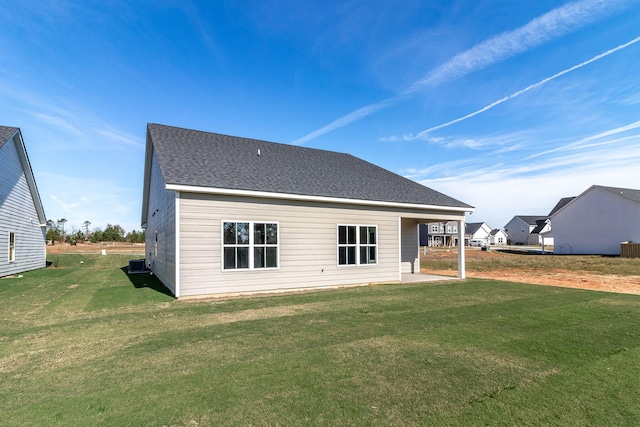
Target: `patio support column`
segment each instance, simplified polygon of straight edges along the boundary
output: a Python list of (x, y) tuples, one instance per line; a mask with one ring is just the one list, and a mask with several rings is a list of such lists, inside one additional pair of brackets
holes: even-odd
[(458, 232), (458, 278), (462, 279), (466, 279), (465, 256), (465, 242), (464, 238), (465, 234), (465, 221), (464, 217), (459, 221)]

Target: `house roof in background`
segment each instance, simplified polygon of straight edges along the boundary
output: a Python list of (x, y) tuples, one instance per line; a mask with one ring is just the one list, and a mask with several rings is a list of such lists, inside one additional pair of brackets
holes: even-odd
[(550, 212), (548, 215), (549, 217), (562, 208), (567, 204), (572, 201), (577, 197), (574, 196), (572, 197), (565, 197), (561, 199), (560, 200), (554, 207)]
[(26, 179), (38, 217), (41, 226), (46, 224), (46, 217), (38, 190), (33, 172), (27, 153), (20, 129), (16, 127), (0, 126), (0, 149), (2, 149), (8, 141), (12, 140), (16, 141), (16, 148)]
[(636, 189), (613, 187), (597, 185), (593, 185), (578, 196), (565, 198), (561, 199), (548, 216), (555, 215), (567, 205), (587, 193), (595, 189), (599, 189), (640, 205), (640, 190)]
[(479, 230), (485, 223), (483, 222), (479, 222), (475, 223), (466, 223), (465, 226), (465, 234), (473, 234)]
[(155, 124), (148, 124), (148, 138), (155, 151), (165, 184), (198, 187), (204, 189), (224, 189), (318, 197), (424, 205), (473, 210), (472, 206), (351, 155), (290, 145)]
[(547, 216), (534, 216), (520, 215), (516, 215), (513, 219), (518, 218), (530, 225), (535, 226), (537, 225), (537, 221), (539, 220), (543, 220), (547, 218)]
[(543, 219), (540, 219), (536, 221), (536, 226), (531, 232), (531, 234), (539, 234), (544, 228), (547, 223), (547, 218)]
[(7, 141), (16, 133), (19, 129), (15, 127), (1, 126), (0, 127), (0, 148), (2, 148)]
[(622, 188), (602, 186), (598, 185), (594, 185), (593, 187), (599, 188), (609, 192), (633, 202), (640, 204), (640, 190), (634, 189)]

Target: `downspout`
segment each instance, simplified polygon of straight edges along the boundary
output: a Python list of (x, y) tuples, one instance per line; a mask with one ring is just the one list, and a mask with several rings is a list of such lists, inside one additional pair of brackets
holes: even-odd
[(398, 217), (398, 276), (398, 281), (402, 283), (402, 217)]
[(180, 235), (180, 192), (176, 191), (175, 202), (175, 211), (174, 216), (175, 228), (174, 232), (175, 238), (175, 273), (175, 297), (178, 298), (180, 297)]

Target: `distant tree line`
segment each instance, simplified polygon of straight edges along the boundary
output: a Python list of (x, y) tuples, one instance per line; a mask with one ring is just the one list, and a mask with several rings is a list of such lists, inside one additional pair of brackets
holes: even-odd
[(83, 229), (72, 226), (68, 233), (65, 227), (67, 220), (63, 218), (56, 221), (52, 220), (47, 221), (47, 225), (46, 240), (53, 244), (58, 243), (68, 243), (75, 246), (77, 243), (88, 242), (94, 243), (101, 242), (118, 242), (141, 243), (145, 243), (146, 234), (145, 230), (140, 231), (134, 230), (127, 233), (124, 228), (119, 225), (108, 224), (103, 231), (101, 228), (94, 228), (91, 232), (89, 229), (91, 222), (87, 221), (83, 222)]

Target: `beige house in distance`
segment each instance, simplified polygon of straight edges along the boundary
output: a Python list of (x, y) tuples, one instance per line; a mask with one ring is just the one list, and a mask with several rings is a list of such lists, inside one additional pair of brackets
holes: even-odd
[[(403, 275), (419, 274), (419, 224), (438, 221), (459, 221), (458, 239), (463, 241), (465, 213), (474, 211), (471, 206), (351, 155), (155, 124), (148, 124), (147, 131), (142, 213), (142, 226), (146, 231), (146, 264), (176, 297), (275, 291), (401, 281)], [(458, 263), (458, 277), (465, 278), (464, 248), (460, 249)]]

